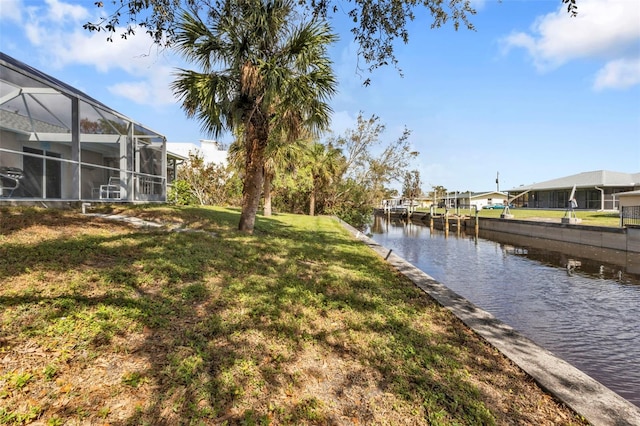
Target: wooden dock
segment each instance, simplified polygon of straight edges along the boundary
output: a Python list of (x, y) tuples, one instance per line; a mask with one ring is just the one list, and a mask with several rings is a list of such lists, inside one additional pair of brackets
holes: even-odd
[(470, 222), (471, 217), (467, 215), (434, 214), (433, 216), (430, 212), (415, 211), (411, 212), (404, 208), (399, 208), (387, 209), (379, 208), (374, 210), (374, 215), (386, 218), (414, 222), (419, 222), (436, 229), (447, 231), (451, 230), (457, 232), (466, 229), (469, 224), (473, 229), (474, 225)]

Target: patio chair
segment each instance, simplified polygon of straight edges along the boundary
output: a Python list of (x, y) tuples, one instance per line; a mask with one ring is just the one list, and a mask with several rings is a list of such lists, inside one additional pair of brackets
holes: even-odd
[(99, 199), (121, 199), (121, 193), (120, 178), (112, 176), (109, 180), (107, 184), (100, 185), (99, 192)]
[[(4, 166), (0, 168), (0, 197), (6, 198), (11, 197), (16, 189), (20, 186), (20, 182), (23, 177), (23, 170), (15, 167), (10, 167)], [(7, 193), (5, 196), (5, 192)]]

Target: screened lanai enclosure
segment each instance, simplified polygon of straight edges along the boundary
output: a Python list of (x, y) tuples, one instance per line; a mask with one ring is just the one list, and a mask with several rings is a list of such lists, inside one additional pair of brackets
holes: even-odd
[(41, 201), (45, 200), (125, 202), (166, 201), (167, 176), (175, 176), (177, 157), (167, 156), (165, 137), (128, 118), (72, 87), (0, 52), (0, 201)]

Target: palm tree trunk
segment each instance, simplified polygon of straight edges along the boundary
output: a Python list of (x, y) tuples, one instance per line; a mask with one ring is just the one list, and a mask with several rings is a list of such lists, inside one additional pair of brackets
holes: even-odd
[(315, 210), (316, 194), (315, 187), (314, 187), (311, 192), (310, 197), (310, 201), (309, 214), (310, 216), (314, 216), (315, 214)]
[(267, 136), (266, 127), (250, 125), (246, 135), (246, 166), (244, 183), (243, 187), (242, 210), (238, 230), (252, 234), (253, 232), (263, 184), (264, 159), (267, 142)]
[(271, 187), (272, 177), (271, 173), (265, 173), (264, 180), (264, 207), (263, 216), (267, 217), (272, 215), (272, 208)]

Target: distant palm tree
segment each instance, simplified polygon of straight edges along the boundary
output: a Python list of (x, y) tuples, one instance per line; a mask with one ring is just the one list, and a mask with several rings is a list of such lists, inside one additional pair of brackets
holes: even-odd
[(314, 216), (318, 191), (322, 185), (330, 184), (343, 164), (343, 159), (342, 152), (330, 145), (326, 146), (320, 142), (315, 142), (309, 147), (308, 154), (308, 163), (312, 178), (312, 185), (310, 197), (309, 215)]
[[(274, 180), (280, 173), (293, 172), (303, 163), (309, 143), (309, 139), (298, 139), (292, 142), (273, 137), (270, 141), (267, 146), (265, 153), (264, 176), (263, 188), (264, 204), (263, 215), (267, 217), (272, 215), (272, 208), (271, 197), (273, 189), (272, 185)], [(243, 170), (245, 154), (244, 145), (236, 140), (230, 145), (228, 158), (230, 163), (238, 170)]]
[(225, 0), (221, 8), (210, 8), (207, 23), (201, 20), (196, 13), (184, 12), (177, 26), (175, 48), (189, 61), (198, 65), (202, 72), (180, 69), (172, 86), (188, 116), (198, 118), (205, 132), (218, 136), (227, 129), (241, 134), (245, 152), (245, 172), (243, 188), (242, 211), (238, 229), (253, 233), (263, 183), (267, 146), (272, 133), (286, 136), (286, 142), (295, 141), (303, 130), (316, 134), (328, 125), (331, 111), (327, 101), (335, 93), (336, 81), (327, 52), (328, 45), (337, 39), (324, 21), (299, 22), (295, 14), (295, 0)]
[(267, 148), (267, 158), (264, 169), (264, 216), (271, 216), (272, 212), (271, 198), (272, 192), (272, 182), (279, 173), (294, 172), (300, 165), (309, 143), (309, 139), (298, 139), (290, 143), (283, 142), (282, 140), (275, 140), (270, 142)]

